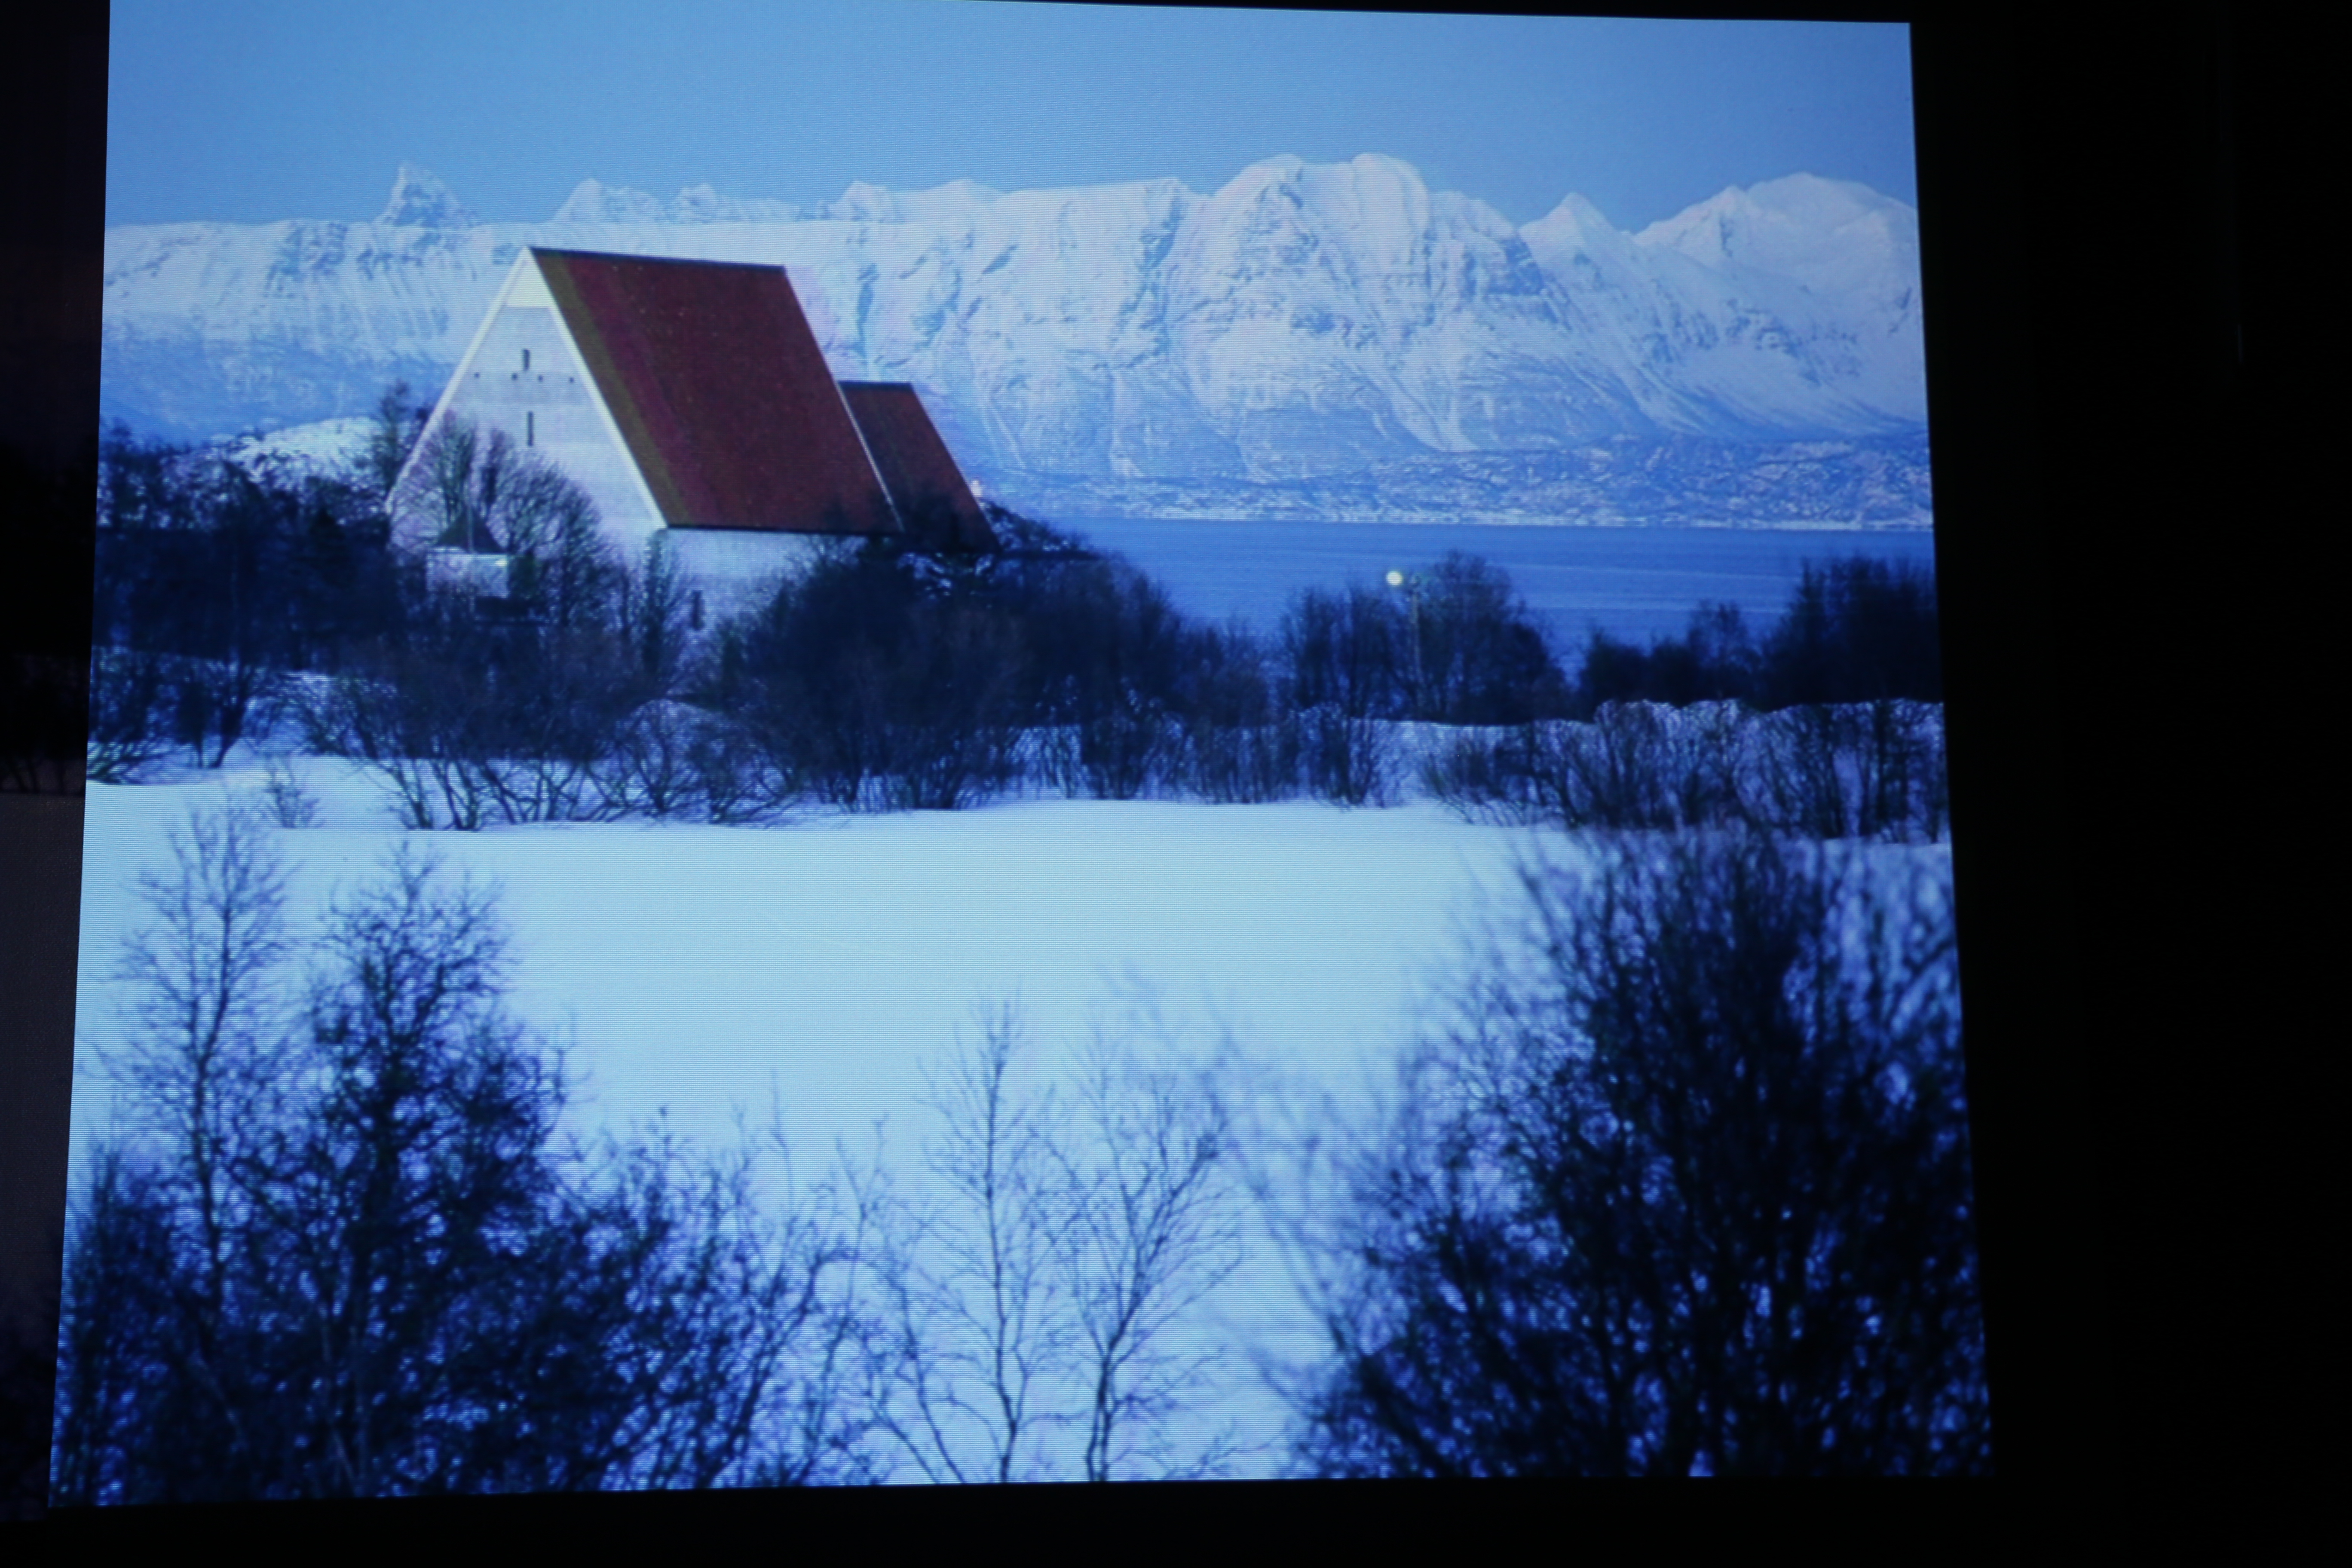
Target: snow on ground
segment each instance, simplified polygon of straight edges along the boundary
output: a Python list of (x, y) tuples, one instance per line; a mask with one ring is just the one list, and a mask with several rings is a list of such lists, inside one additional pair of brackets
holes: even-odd
[[(814, 815), (765, 828), (633, 822), (416, 834), (400, 828), (369, 776), (334, 759), (289, 759), (318, 806), (318, 826), (281, 831), (297, 925), (379, 874), (386, 852), (405, 837), (441, 858), (446, 874), (493, 879), (513, 944), (512, 1008), (534, 1025), (571, 1038), (577, 1126), (626, 1131), (666, 1110), (671, 1128), (708, 1146), (731, 1144), (740, 1111), (757, 1130), (778, 1102), (801, 1180), (824, 1173), (839, 1142), (870, 1156), (875, 1123), (886, 1123), (885, 1162), (904, 1192), (919, 1189), (933, 1115), (923, 1104), (922, 1064), (940, 1059), (983, 1005), (1017, 998), (1029, 1023), (1032, 1075), (1047, 1075), (1097, 1022), (1117, 1026), (1153, 1003), (1181, 1047), (1205, 1058), (1228, 1037), (1238, 1054), (1222, 1068), (1261, 1112), (1275, 1084), (1292, 1112), (1326, 1092), (1345, 1109), (1391, 1085), (1394, 1053), (1442, 999), (1482, 920), (1509, 913), (1515, 863), (1534, 846), (1525, 830), (1464, 824), (1433, 803), (1354, 812), (1309, 802), (1225, 806), (1175, 802), (1023, 801), (958, 813)], [(142, 868), (168, 868), (167, 830), (192, 808), (264, 788), (264, 764), (240, 750), (227, 769), (132, 787), (89, 788), (73, 1140), (76, 1191), (92, 1137), (115, 1122), (109, 1087), (92, 1055), (121, 1028), (121, 985), (110, 976), (123, 937), (149, 918), (133, 885)], [(1262, 1445), (1244, 1473), (1278, 1469), (1286, 1408), (1257, 1373), (1261, 1359), (1302, 1363), (1318, 1341), (1277, 1249), (1255, 1220), (1250, 1263), (1188, 1323), (1189, 1342), (1220, 1353), (1225, 1385), (1198, 1413)], [(1888, 874), (1912, 861), (1948, 887), (1948, 847), (1874, 850)], [(1541, 848), (1556, 858), (1569, 841), (1547, 834)]]
[[(1029, 801), (965, 812), (817, 816), (768, 828), (633, 822), (404, 835), (366, 778), (334, 760), (297, 760), (322, 808), (320, 826), (281, 831), (299, 919), (369, 879), (400, 837), (415, 838), (457, 873), (495, 879), (517, 961), (512, 1005), (533, 1023), (574, 1035), (587, 1116), (624, 1126), (666, 1107), (676, 1128), (701, 1139), (731, 1139), (734, 1107), (766, 1115), (774, 1079), (796, 1148), (819, 1153), (882, 1116), (909, 1121), (920, 1087), (918, 1062), (940, 1052), (982, 1005), (1017, 997), (1039, 1043), (1070, 1040), (1139, 989), (1155, 992), (1204, 1052), (1226, 1028), (1252, 1058), (1343, 1076), (1392, 1047), (1454, 952), (1453, 915), (1479, 887), (1504, 887), (1519, 835), (1463, 824), (1433, 804), (1353, 812), (1306, 802), (1227, 807), (1173, 802)], [(119, 1026), (112, 966), (122, 937), (148, 917), (131, 885), (142, 868), (167, 865), (166, 832), (191, 806), (260, 787), (258, 767), (136, 787), (90, 786), (84, 880), (79, 1039), (101, 1044)], [(77, 1130), (100, 1112), (105, 1094), (86, 1066), (78, 1084)]]
[[(1253, 1072), (1328, 1089), (1346, 1100), (1388, 1080), (1388, 1062), (1460, 954), (1461, 921), (1484, 895), (1507, 888), (1520, 833), (1462, 823), (1432, 803), (1355, 812), (1308, 802), (1222, 806), (1174, 802), (1032, 801), (955, 813), (813, 816), (769, 828), (632, 822), (406, 835), (367, 777), (340, 761), (296, 758), (292, 764), (320, 805), (319, 826), (281, 831), (298, 921), (369, 879), (404, 836), (441, 856), (446, 871), (495, 879), (516, 958), (511, 1005), (529, 1021), (572, 1037), (582, 1125), (625, 1129), (666, 1109), (673, 1129), (706, 1143), (730, 1143), (739, 1110), (763, 1125), (775, 1094), (802, 1177), (823, 1172), (839, 1139), (866, 1152), (877, 1120), (887, 1121), (887, 1162), (905, 1184), (932, 1126), (920, 1076), (986, 1004), (1017, 997), (1029, 1022), (1037, 1073), (1097, 1020), (1116, 1025), (1149, 994), (1185, 1047), (1206, 1056), (1228, 1032)], [(91, 1053), (119, 1031), (121, 986), (110, 976), (123, 937), (148, 919), (132, 884), (142, 868), (167, 866), (166, 831), (191, 808), (263, 785), (261, 764), (235, 759), (227, 770), (133, 787), (90, 786), (86, 839), (74, 1137), (76, 1180), (90, 1141), (116, 1114)], [(1198, 1325), (1223, 1345), (1308, 1351), (1308, 1329), (1279, 1261), (1261, 1238), (1253, 1260)], [(1231, 1414), (1262, 1441), (1279, 1430), (1282, 1408), (1255, 1381), (1246, 1353), (1234, 1357)]]
[(281, 461), (315, 471), (335, 471), (348, 468), (361, 457), (377, 424), (372, 417), (342, 416), (226, 439), (218, 444), (225, 456), (246, 467)]

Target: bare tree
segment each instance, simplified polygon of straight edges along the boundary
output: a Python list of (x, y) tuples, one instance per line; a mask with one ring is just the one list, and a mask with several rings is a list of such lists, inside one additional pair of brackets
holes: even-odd
[(1225, 1438), (1191, 1452), (1179, 1452), (1169, 1427), (1189, 1397), (1210, 1386), (1214, 1351), (1174, 1346), (1182, 1320), (1240, 1266), (1243, 1247), (1231, 1172), (1233, 1133), (1226, 1106), (1213, 1084), (1179, 1063), (1141, 1061), (1129, 1042), (1097, 1030), (1080, 1067), (1075, 1133), (1055, 1151), (1067, 1196), (1068, 1279), (1083, 1355), (1087, 1400), (1082, 1468), (1087, 1480), (1104, 1480), (1144, 1468), (1160, 1478), (1211, 1473), (1229, 1453)]
[(1074, 1335), (1060, 1264), (1062, 1199), (1053, 1152), (1059, 1108), (1050, 1098), (1020, 1095), (1013, 1073), (1022, 1043), (1017, 1012), (1003, 1005), (982, 1015), (978, 1044), (959, 1049), (929, 1079), (929, 1101), (943, 1127), (926, 1161), (944, 1196), (912, 1217), (908, 1251), (893, 1268), (899, 1333), (898, 1374), (904, 1410), (889, 1425), (927, 1479), (967, 1481), (1044, 1479), (1044, 1430), (1070, 1419), (1052, 1400), (1071, 1356)]
[(927, 1478), (960, 1481), (1214, 1474), (1233, 1450), (1223, 1432), (1186, 1446), (1174, 1432), (1192, 1398), (1210, 1389), (1214, 1355), (1202, 1343), (1184, 1344), (1188, 1315), (1238, 1267), (1242, 1251), (1224, 1108), (1207, 1082), (1178, 1063), (1144, 1063), (1125, 1038), (1099, 1032), (1083, 1056), (1074, 1094), (1022, 1086), (1026, 1052), (1017, 1009), (1003, 1005), (983, 1013), (977, 1041), (960, 1047), (930, 1081), (942, 1134), (927, 1151), (940, 1196), (902, 1222), (890, 1267), (897, 1331), (887, 1427)]
[(257, 1138), (273, 1096), (278, 1031), (287, 1018), (272, 981), (289, 949), (285, 925), (286, 870), (266, 820), (251, 802), (192, 811), (168, 832), (171, 869), (143, 871), (136, 886), (154, 921), (124, 942), (116, 975), (136, 988), (123, 1043), (101, 1054), (144, 1123), (133, 1144), (97, 1149), (82, 1219), (68, 1258), (57, 1425), (56, 1496), (72, 1501), (170, 1492), (204, 1496), (205, 1488), (184, 1484), (184, 1459), (176, 1453), (159, 1466), (135, 1463), (129, 1452), (142, 1442), (205, 1453), (212, 1463), (229, 1469), (250, 1464), (259, 1436), (248, 1416), (245, 1358), (238, 1331), (241, 1238), (254, 1215), (249, 1184)]
[(406, 381), (395, 381), (383, 395), (373, 413), (367, 441), (357, 462), (357, 479), (370, 496), (380, 503), (387, 502), (423, 431), (430, 408), (414, 403), (412, 390)]
[(1987, 1413), (1948, 895), (1934, 869), (1746, 832), (1603, 839), (1584, 869), (1528, 866), (1523, 923), (1499, 936), (1465, 979), (1454, 1024), (1411, 1052), (1395, 1105), (1373, 1143), (1350, 1158), (1316, 1280), (1331, 1359), (1300, 1393), (1305, 1462), (1325, 1474), (1968, 1473), (1989, 1464)]
[(1370, 588), (1356, 584), (1343, 595), (1308, 589), (1295, 595), (1285, 613), (1280, 635), (1284, 703), (1296, 713), (1305, 774), (1311, 793), (1349, 805), (1391, 804), (1396, 790), (1396, 746), (1390, 721), (1410, 710), (1412, 623), (1399, 607)]
[(117, 976), (138, 988), (131, 1031), (110, 1063), (128, 1087), (160, 1120), (194, 1209), (206, 1314), (217, 1314), (224, 1300), (229, 1176), (268, 1090), (281, 1018), (270, 980), (289, 950), (285, 925), (286, 869), (269, 825), (254, 803), (238, 801), (207, 811), (194, 808), (168, 832), (173, 870), (142, 872), (137, 887), (155, 922), (125, 941)]
[(164, 754), (169, 747), (161, 724), (168, 683), (163, 658), (150, 652), (100, 646), (92, 649), (89, 691), (89, 721), (85, 756), (86, 778), (110, 784), (134, 782)]
[(394, 505), (419, 510), (429, 519), (429, 543), (478, 552), (496, 551), (501, 546), (489, 526), (511, 454), (511, 443), (502, 431), (491, 430), (487, 437), (468, 420), (452, 416), (435, 428), (417, 448), (406, 481), (394, 492)]
[(509, 583), (511, 595), (532, 605), (551, 630), (560, 634), (605, 626), (630, 587), (622, 563), (604, 536), (599, 514), (585, 492), (546, 460), (528, 455), (510, 465), (499, 499), (507, 547), (515, 559), (519, 580)]
[(509, 582), (509, 589), (537, 603), (559, 628), (571, 629), (584, 621), (602, 626), (611, 616), (613, 598), (622, 590), (622, 567), (602, 536), (596, 508), (584, 491), (539, 452), (518, 447), (505, 431), (451, 416), (424, 438), (389, 504), (396, 514), (416, 518), (426, 544), (510, 558), (521, 580)]
[(648, 540), (638, 566), (626, 576), (620, 603), (619, 630), (652, 689), (665, 693), (676, 684), (690, 628), (689, 594), (675, 556), (658, 534)]
[(250, 809), (194, 819), (176, 837), (174, 867), (144, 883), (158, 923), (129, 950), (125, 974), (142, 988), (130, 1043), (112, 1058), (145, 1125), (134, 1138), (94, 1150), (68, 1254), (54, 1470), (59, 1500), (84, 1502), (712, 1485), (866, 1479), (874, 1473), (855, 1373), (871, 1339), (852, 1289), (859, 1243), (826, 1187), (804, 1200), (765, 1189), (751, 1152), (709, 1160), (661, 1134), (581, 1146), (557, 1135), (568, 1089), (560, 1051), (506, 1013), (507, 947), (490, 892), (407, 853), (324, 914), (299, 1004), (273, 977), (282, 954), (283, 871)]

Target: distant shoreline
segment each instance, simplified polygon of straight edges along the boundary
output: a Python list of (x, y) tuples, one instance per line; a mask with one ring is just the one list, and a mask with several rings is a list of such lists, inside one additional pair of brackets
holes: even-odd
[[(991, 500), (1057, 525), (1099, 522), (1563, 529), (1627, 531), (1670, 530), (1854, 535), (1927, 534), (1934, 528), (1926, 433), (1872, 440), (1748, 445), (1692, 439), (1643, 443), (1637, 455), (1607, 447), (1440, 456), (1354, 472), (1286, 481), (1148, 476), (1117, 479), (1028, 471), (978, 471), (979, 488)], [(211, 443), (251, 459), (268, 456), (325, 465), (351, 459), (373, 426), (365, 416), (347, 416), (267, 431), (215, 437)], [(1681, 458), (1682, 464), (1653, 465), (1659, 458)]]
[(1325, 525), (1339, 527), (1482, 527), (1597, 530), (1630, 531), (1673, 530), (1804, 533), (1873, 534), (1931, 534), (1935, 520), (1754, 521), (1737, 520), (1676, 520), (1651, 521), (1619, 519), (1565, 519), (1466, 512), (1402, 515), (1304, 517), (1269, 514), (1255, 517), (1140, 511), (1128, 514), (1101, 513), (1090, 515), (1056, 512), (1045, 521), (1082, 531), (1095, 523), (1160, 523), (1232, 526), (1255, 524)]

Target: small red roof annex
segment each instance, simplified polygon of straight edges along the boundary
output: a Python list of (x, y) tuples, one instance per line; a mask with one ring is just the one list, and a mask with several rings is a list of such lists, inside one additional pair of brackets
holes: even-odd
[(903, 525), (918, 542), (934, 549), (984, 552), (997, 548), (994, 535), (972, 492), (912, 385), (902, 383), (842, 382), (840, 389)]

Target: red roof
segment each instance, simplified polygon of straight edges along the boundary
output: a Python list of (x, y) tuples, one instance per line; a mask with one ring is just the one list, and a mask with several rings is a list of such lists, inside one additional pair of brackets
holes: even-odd
[(912, 385), (901, 383), (842, 382), (840, 389), (901, 521), (919, 542), (932, 548), (975, 552), (994, 550), (997, 542), (977, 500)]
[(900, 526), (782, 268), (539, 249), (534, 251), (542, 275), (668, 526), (808, 532), (896, 533)]

